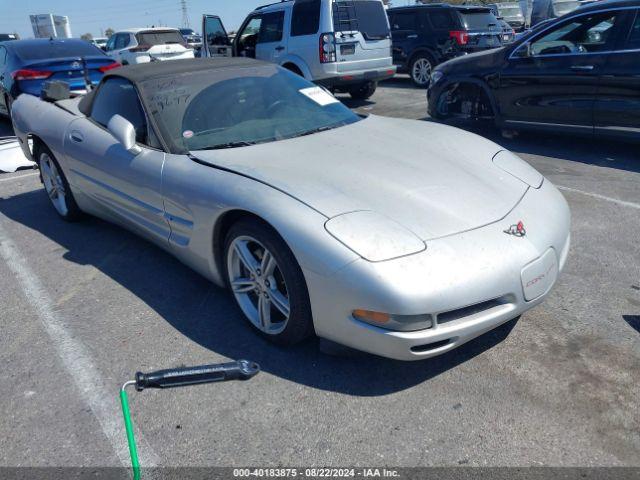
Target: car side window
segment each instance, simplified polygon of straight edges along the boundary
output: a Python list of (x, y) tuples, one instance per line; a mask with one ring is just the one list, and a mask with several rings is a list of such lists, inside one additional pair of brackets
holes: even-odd
[(299, 36), (317, 34), (319, 30), (320, 15), (321, 9), (321, 0), (296, 0), (293, 7), (291, 25), (291, 36)]
[(631, 50), (640, 49), (640, 10), (636, 14), (635, 20), (633, 24), (625, 45), (624, 44), (623, 49), (627, 50)]
[(129, 43), (130, 39), (128, 34), (118, 34), (117, 37), (115, 44), (115, 49), (119, 50), (127, 47)]
[(281, 41), (283, 36), (284, 16), (284, 11), (277, 12), (274, 12), (263, 15), (258, 38), (258, 43), (268, 43)]
[(108, 78), (100, 87), (93, 102), (90, 118), (98, 124), (106, 128), (112, 117), (117, 114), (123, 117), (127, 120), (134, 126), (136, 133), (136, 141), (142, 144), (149, 145), (148, 140), (147, 124), (145, 115), (136, 90), (133, 84), (125, 79), (117, 77)]
[(107, 42), (106, 46), (106, 50), (109, 51), (110, 51), (114, 50), (115, 46), (116, 35), (112, 35)]
[(262, 22), (262, 16), (252, 16), (246, 23), (243, 29), (238, 33), (236, 42), (237, 48), (237, 56), (255, 58), (255, 47), (257, 43), (259, 33)]
[(559, 25), (533, 41), (530, 46), (529, 55), (534, 56), (539, 56), (563, 54), (582, 54), (612, 50), (615, 39), (614, 33), (616, 21), (619, 17), (618, 13), (610, 12), (579, 16)]
[(454, 27), (454, 23), (452, 17), (448, 11), (441, 11), (433, 10), (435, 11), (425, 12), (429, 20), (431, 27), (435, 30), (450, 30)]
[(407, 11), (409, 12), (395, 12), (392, 16), (390, 23), (392, 31), (411, 30), (416, 30), (416, 23), (417, 15), (413, 12)]
[(0, 69), (5, 66), (6, 62), (6, 50), (4, 47), (0, 46)]

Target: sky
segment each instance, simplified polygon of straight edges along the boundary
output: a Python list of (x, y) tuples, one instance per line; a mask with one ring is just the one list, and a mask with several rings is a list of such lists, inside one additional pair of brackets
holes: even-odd
[[(110, 27), (116, 30), (136, 27), (161, 26), (182, 27), (182, 12), (179, 0), (54, 0), (0, 0), (0, 33), (18, 33), (21, 38), (34, 37), (28, 15), (52, 13), (69, 17), (72, 35), (78, 37), (85, 33), (90, 33), (94, 36), (101, 36), (101, 32)], [(236, 30), (249, 12), (257, 6), (272, 2), (269, 0), (186, 0), (191, 27), (200, 32), (203, 13), (220, 15), (227, 30)]]
[[(21, 38), (33, 37), (29, 14), (52, 14), (69, 16), (72, 35), (77, 38), (86, 33), (90, 33), (94, 36), (102, 36), (102, 32), (109, 27), (115, 30), (138, 27), (157, 26), (165, 26), (182, 27), (182, 13), (179, 0), (19, 0), (0, 0), (0, 33), (18, 33)], [(228, 31), (237, 30), (247, 14), (256, 7), (278, 0), (187, 0), (188, 13), (191, 27), (200, 33), (202, 14), (206, 13), (220, 15)], [(411, 0), (394, 0), (394, 5), (409, 4)]]

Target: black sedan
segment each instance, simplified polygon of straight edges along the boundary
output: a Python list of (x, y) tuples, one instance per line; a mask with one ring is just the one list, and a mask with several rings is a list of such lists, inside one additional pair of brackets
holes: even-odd
[(640, 138), (640, 0), (605, 0), (582, 7), (540, 28), (509, 46), (452, 60), (441, 65), (433, 72), (428, 95), (430, 116), (439, 119), (456, 117), (473, 118), (490, 118), (502, 129), (536, 129), (626, 137)]

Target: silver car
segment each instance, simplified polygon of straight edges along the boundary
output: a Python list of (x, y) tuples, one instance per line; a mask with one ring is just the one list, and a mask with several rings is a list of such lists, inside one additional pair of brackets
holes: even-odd
[(569, 248), (570, 211), (563, 197), (549, 181), (513, 154), (483, 138), (445, 125), (354, 114), (325, 90), (274, 64), (239, 58), (220, 58), (156, 63), (113, 70), (104, 77), (98, 89), (82, 98), (48, 102), (24, 94), (14, 103), (13, 120), (25, 152), (38, 162), (45, 188), (57, 213), (66, 220), (79, 220), (85, 212), (115, 222), (157, 244), (218, 285), (229, 287), (238, 305), (255, 330), (276, 343), (290, 345), (315, 335), (372, 353), (401, 360), (418, 360), (444, 353), (538, 305), (548, 295), (564, 265)]
[[(259, 7), (246, 17), (233, 42), (233, 55), (273, 62), (319, 84), (336, 91), (347, 92), (355, 99), (367, 99), (374, 94), (378, 82), (395, 76), (396, 68), (393, 64), (391, 51), (392, 43), (387, 15), (382, 0), (288, 0)], [(207, 46), (202, 52), (205, 57), (219, 55), (220, 46), (230, 43), (220, 18), (214, 15), (204, 15), (202, 30)]]

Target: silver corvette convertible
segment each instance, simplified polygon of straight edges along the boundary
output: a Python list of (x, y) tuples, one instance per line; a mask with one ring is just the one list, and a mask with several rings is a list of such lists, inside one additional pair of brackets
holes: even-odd
[(549, 181), (517, 157), (488, 140), (444, 125), (355, 114), (323, 89), (275, 65), (244, 59), (198, 59), (125, 67), (106, 74), (98, 88), (82, 98), (47, 101), (23, 94), (13, 105), (13, 121), (24, 151), (39, 164), (42, 180), (53, 207), (64, 220), (75, 221), (87, 213), (120, 224), (164, 248), (219, 286), (227, 286), (252, 327), (267, 338), (285, 346), (315, 335), (371, 353), (402, 360), (418, 360), (444, 353), (542, 303), (563, 268), (569, 249), (570, 212), (564, 198)]

